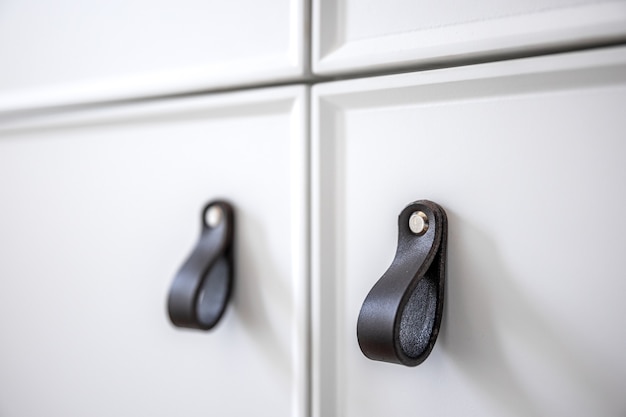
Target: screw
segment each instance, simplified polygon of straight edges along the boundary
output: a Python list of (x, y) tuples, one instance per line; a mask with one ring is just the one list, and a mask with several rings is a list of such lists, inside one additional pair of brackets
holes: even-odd
[(205, 214), (205, 221), (208, 226), (212, 228), (216, 227), (222, 222), (223, 214), (224, 214), (222, 208), (218, 205), (213, 205), (209, 207)]
[(424, 212), (420, 211), (416, 211), (410, 216), (409, 223), (409, 227), (412, 232), (417, 235), (423, 235), (428, 229), (428, 217)]

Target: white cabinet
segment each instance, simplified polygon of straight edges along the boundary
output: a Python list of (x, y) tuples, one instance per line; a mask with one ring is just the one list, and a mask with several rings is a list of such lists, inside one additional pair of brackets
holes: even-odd
[[(440, 2), (385, 0), (177, 1), (118, 0), (103, 2), (8, 0), (0, 6), (0, 413), (1, 417), (56, 416), (263, 416), (274, 417), (481, 416), (626, 416), (625, 307), (621, 256), (626, 246), (626, 171), (623, 160), (626, 153), (626, 1), (586, 0)], [(365, 296), (389, 266), (396, 248), (397, 216), (406, 205), (418, 199), (434, 200), (448, 212), (448, 278), (441, 334), (429, 358), (416, 368), (371, 361), (360, 352), (356, 337), (357, 317)], [(228, 199), (236, 210), (235, 291), (221, 323), (211, 332), (177, 329), (167, 320), (166, 301), (174, 276), (199, 239), (201, 208), (213, 199)]]
[[(308, 405), (307, 324), (308, 299), (307, 140), (308, 99), (306, 87), (287, 87), (257, 91), (79, 111), (62, 115), (34, 116), (3, 124), (0, 133), (0, 221), (0, 414), (4, 416), (208, 416), (305, 416)], [(207, 200), (223, 197), (234, 205), (237, 217), (235, 242), (236, 272), (235, 291), (222, 322), (210, 332), (177, 329), (170, 324), (166, 312), (167, 294), (176, 272), (195, 245), (200, 229), (200, 212)]]
[(0, 18), (0, 111), (180, 93), (296, 79), (306, 73), (305, 64), (308, 60), (308, 6), (304, 0), (226, 1), (184, 0), (178, 1), (117, 0), (99, 1), (54, 0), (43, 2), (34, 0), (3, 0)]
[(512, 56), (566, 47), (570, 48), (616, 41), (626, 36), (626, 3), (622, 0), (613, 1), (593, 0), (521, 0), (501, 1), (483, 0), (470, 2), (421, 0), (417, 1), (395, 0), (313, 0), (313, 71), (317, 74), (338, 74), (356, 72), (369, 72), (382, 69), (392, 70), (402, 67), (459, 62), (499, 56)]
[[(624, 163), (626, 152), (626, 47), (317, 85), (312, 92), (312, 226), (313, 415), (317, 417), (399, 416), (404, 415), (455, 416), (621, 416), (625, 414), (626, 352), (623, 251), (626, 246), (626, 171)], [(368, 292), (390, 264), (396, 248), (398, 214), (407, 204), (419, 199), (431, 199), (446, 208), (449, 223), (447, 295), (441, 332), (431, 356), (419, 367), (412, 368), (368, 360), (360, 353), (356, 335), (357, 315)]]

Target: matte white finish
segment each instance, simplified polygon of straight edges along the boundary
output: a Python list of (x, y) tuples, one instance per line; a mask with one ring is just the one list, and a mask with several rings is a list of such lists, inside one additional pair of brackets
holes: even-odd
[(252, 0), (226, 1), (186, 0), (177, 1), (117, 0), (98, 1), (56, 0), (7, 0), (2, 2), (0, 14), (0, 111), (177, 93), (294, 79), (305, 74), (308, 60), (308, 0)]
[[(313, 415), (317, 417), (408, 416), (625, 416), (626, 402), (622, 389), (626, 384), (626, 314), (623, 254), (626, 244), (626, 170), (623, 157), (626, 153), (626, 48), (610, 49), (320, 85), (313, 87), (312, 240)], [(415, 369), (368, 360), (360, 352), (356, 337), (356, 319), (365, 296), (392, 261), (396, 247), (398, 214), (409, 202), (426, 198), (443, 205), (449, 216), (448, 277), (445, 311), (440, 336), (430, 357)]]
[(313, 0), (313, 72), (319, 74), (337, 74), (355, 71), (369, 71), (426, 64), (455, 62), (491, 55), (518, 53), (556, 47), (584, 45), (626, 38), (626, 1), (580, 0), (516, 0), (504, 1), (484, 0), (469, 2), (456, 1), (356, 0)]
[[(308, 209), (307, 140), (308, 100), (306, 87), (293, 87), (107, 109), (4, 123), (0, 129), (0, 330), (0, 416), (269, 416), (306, 416), (308, 407)], [(211, 332), (176, 329), (170, 324), (166, 311), (167, 292), (176, 272), (193, 247), (199, 235), (204, 204), (215, 197), (230, 200), (236, 209), (236, 279), (234, 296), (220, 324)]]

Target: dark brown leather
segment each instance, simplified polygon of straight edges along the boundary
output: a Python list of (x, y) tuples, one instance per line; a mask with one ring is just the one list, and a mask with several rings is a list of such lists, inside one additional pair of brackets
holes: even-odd
[[(395, 257), (390, 267), (369, 292), (362, 306), (357, 323), (357, 338), (362, 352), (370, 359), (412, 366), (416, 366), (425, 360), (433, 349), (439, 331), (443, 310), (446, 265), (447, 219), (445, 211), (437, 204), (427, 200), (421, 200), (410, 204), (400, 213), (398, 221), (399, 228), (398, 245)], [(428, 217), (428, 228), (423, 235), (414, 234), (409, 227), (409, 220), (412, 214), (419, 211), (423, 212)]]

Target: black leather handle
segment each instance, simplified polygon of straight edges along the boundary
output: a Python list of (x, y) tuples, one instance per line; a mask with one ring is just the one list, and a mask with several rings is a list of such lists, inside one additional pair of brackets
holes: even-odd
[(398, 245), (395, 257), (390, 267), (369, 292), (362, 306), (357, 323), (357, 337), (362, 352), (370, 359), (412, 366), (422, 363), (433, 349), (439, 330), (443, 311), (447, 233), (447, 220), (445, 212), (439, 205), (427, 200), (420, 200), (409, 205), (400, 213), (398, 221), (399, 228)]
[[(223, 201), (215, 201), (208, 204), (202, 212), (202, 230), (200, 238), (196, 246), (175, 277), (170, 290), (168, 300), (168, 312), (174, 326), (206, 330), (210, 329), (215, 326), (223, 314), (231, 293), (233, 277), (233, 257), (234, 213), (231, 205)], [(206, 220), (212, 215), (212, 219)]]

